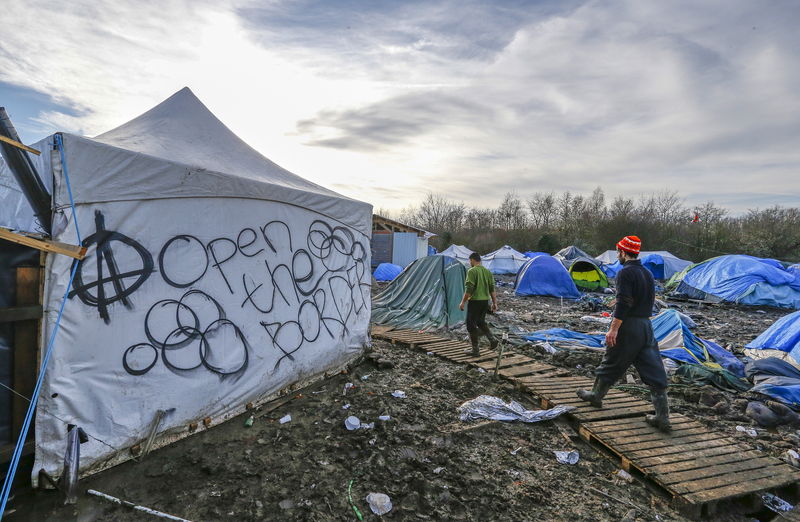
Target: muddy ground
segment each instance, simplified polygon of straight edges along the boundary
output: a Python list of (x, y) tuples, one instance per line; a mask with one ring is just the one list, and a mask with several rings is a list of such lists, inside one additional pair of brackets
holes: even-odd
[[(376, 520), (364, 498), (370, 491), (388, 494), (394, 507), (384, 518), (403, 520), (623, 520), (684, 520), (666, 501), (639, 482), (629, 484), (616, 478), (614, 462), (573, 436), (574, 432), (561, 420), (532, 424), (493, 422), (476, 427), (458, 420), (458, 405), (483, 393), (517, 401), (536, 410), (533, 400), (510, 383), (418, 351), (377, 341), (363, 359), (349, 371), (296, 393), (289, 402), (255, 419), (252, 427), (245, 427), (245, 415), (154, 452), (141, 462), (129, 462), (82, 481), (81, 491), (91, 488), (190, 520), (358, 520), (348, 500), (348, 486), (352, 483), (352, 501), (366, 520)], [(759, 430), (756, 439), (735, 431), (735, 425), (752, 426), (743, 412), (743, 397), (714, 389), (676, 386), (669, 391), (673, 411), (684, 413), (775, 456), (800, 445), (795, 429)], [(510, 288), (500, 288), (501, 312), (491, 318), (498, 331), (530, 331), (558, 326), (585, 332), (600, 331), (602, 326), (580, 320), (585, 314), (601, 315), (553, 298), (515, 298)], [(697, 334), (736, 351), (787, 312), (670, 302), (697, 321)], [(61, 507), (56, 492), (41, 491), (18, 495), (13, 506), (18, 511), (6, 520), (157, 520), (82, 494), (76, 507)], [(532, 345), (519, 345), (514, 349), (582, 375), (590, 375), (601, 355), (587, 352), (563, 352), (553, 356)], [(552, 451), (575, 449), (581, 454), (577, 465), (558, 464)], [(375, 424), (374, 428), (348, 431), (343, 422), (350, 414)], [(633, 383), (625, 390), (645, 394), (633, 372)], [(720, 520), (753, 520), (731, 511)], [(407, 392), (404, 400), (390, 395), (394, 389)], [(347, 382), (357, 385), (345, 396), (342, 392)], [(279, 420), (289, 413), (292, 421), (280, 425)], [(466, 337), (464, 330), (455, 330), (453, 337)]]

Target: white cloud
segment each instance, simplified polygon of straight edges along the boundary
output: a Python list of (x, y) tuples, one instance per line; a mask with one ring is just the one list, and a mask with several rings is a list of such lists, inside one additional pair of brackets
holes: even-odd
[(54, 129), (96, 134), (130, 119), (187, 84), (235, 132), (274, 161), (314, 181), (385, 208), (402, 208), (432, 190), (478, 205), (495, 205), (510, 188), (523, 195), (538, 190), (588, 191), (601, 184), (610, 195), (631, 195), (668, 188), (677, 190), (692, 203), (709, 198), (738, 210), (770, 202), (800, 201), (798, 91), (800, 84), (797, 26), (800, 10), (793, 2), (566, 2), (508, 3), (450, 2), (399, 4), (355, 1), (342, 4), (303, 2), (283, 3), (115, 2), (113, 8), (98, 8), (89, 2), (73, 2), (64, 10), (51, 10), (50, 4), (13, 2), (4, 9), (5, 34), (0, 44), (0, 80), (48, 93), (79, 114), (42, 113), (38, 120)]

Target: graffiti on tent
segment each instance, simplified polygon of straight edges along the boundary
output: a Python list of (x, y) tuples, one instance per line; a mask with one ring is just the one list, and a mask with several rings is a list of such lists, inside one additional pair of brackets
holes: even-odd
[[(168, 370), (181, 374), (202, 368), (223, 378), (240, 376), (247, 368), (253, 348), (240, 327), (231, 319), (218, 298), (196, 287), (212, 272), (218, 274), (229, 294), (242, 297), (238, 308), (251, 311), (250, 316), (256, 316), (270, 343), (279, 355), (272, 371), (277, 370), (284, 360), (295, 361), (294, 354), (304, 346), (316, 342), (320, 337), (343, 338), (354, 320), (368, 307), (364, 278), (366, 272), (367, 250), (351, 229), (318, 220), (311, 223), (302, 244), (296, 245), (289, 227), (284, 221), (272, 221), (256, 228), (246, 227), (230, 237), (218, 237), (205, 243), (194, 235), (185, 234), (175, 235), (164, 242), (157, 256), (157, 268), (152, 255), (138, 242), (118, 232), (106, 230), (102, 212), (95, 211), (96, 232), (82, 242), (85, 247), (96, 246), (96, 267), (87, 268), (83, 263), (78, 269), (71, 297), (78, 296), (83, 303), (96, 309), (105, 323), (110, 324), (109, 305), (118, 301), (132, 309), (130, 297), (155, 272), (171, 288), (186, 290), (180, 298), (158, 300), (149, 307), (143, 323), (144, 340), (125, 348), (121, 364), (129, 375), (144, 376), (161, 361)], [(255, 259), (261, 268), (238, 273), (230, 264), (238, 256)], [(233, 335), (235, 347), (221, 341), (226, 331)], [(187, 271), (187, 256), (195, 269)], [(120, 247), (129, 250), (120, 255)]]

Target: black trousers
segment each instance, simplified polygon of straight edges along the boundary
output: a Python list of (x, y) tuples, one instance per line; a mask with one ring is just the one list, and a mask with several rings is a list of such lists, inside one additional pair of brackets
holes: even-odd
[(612, 347), (607, 347), (603, 360), (594, 373), (597, 377), (613, 385), (626, 371), (632, 365), (636, 368), (644, 383), (654, 391), (666, 390), (668, 383), (666, 373), (649, 318), (631, 317), (624, 320), (619, 330), (616, 345)]
[(490, 341), (493, 337), (485, 319), (488, 311), (490, 301), (486, 300), (469, 300), (467, 304), (466, 328), (474, 342), (482, 332)]

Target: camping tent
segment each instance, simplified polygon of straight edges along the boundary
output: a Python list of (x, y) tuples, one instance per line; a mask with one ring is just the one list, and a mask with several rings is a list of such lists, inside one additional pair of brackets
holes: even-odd
[(482, 264), (494, 274), (517, 274), (520, 269), (528, 260), (526, 256), (509, 246), (505, 245), (499, 249), (486, 255), (482, 256)]
[(718, 302), (726, 301), (749, 305), (763, 305), (787, 308), (800, 309), (800, 279), (795, 274), (775, 265), (772, 261), (744, 255), (727, 255), (714, 258), (690, 267), (672, 277), (666, 287), (675, 294), (692, 298)]
[(564, 248), (552, 256), (561, 261), (563, 265), (567, 268), (571, 266), (574, 260), (584, 258), (592, 258), (588, 254), (581, 249), (573, 245)]
[(376, 323), (391, 325), (396, 327), (416, 329), (450, 327), (464, 321), (466, 316), (464, 311), (459, 310), (459, 304), (463, 295), (466, 272), (466, 268), (454, 258), (442, 255), (436, 255), (418, 259), (410, 265), (381, 292), (373, 300), (372, 320)]
[(462, 245), (457, 245), (453, 244), (443, 251), (438, 254), (439, 255), (447, 256), (455, 259), (467, 266), (469, 266), (469, 256), (474, 252), (466, 247)]
[(397, 277), (401, 273), (403, 269), (401, 266), (389, 263), (382, 263), (378, 265), (373, 273), (374, 278), (378, 281), (382, 282), (391, 281)]
[(583, 290), (598, 290), (606, 288), (610, 285), (606, 276), (595, 263), (591, 258), (576, 258), (570, 263), (568, 272), (578, 287)]
[[(79, 236), (89, 255), (80, 263), (56, 254), (47, 254), (42, 340), (47, 341), (57, 326), (56, 317), (75, 265), (75, 279), (65, 305), (37, 410), (34, 484), (41, 468), (53, 476), (61, 475), (68, 421), (81, 427), (93, 437), (81, 447), (81, 472), (96, 471), (130, 458), (129, 448), (147, 438), (152, 427), (157, 426), (156, 447), (190, 434), (190, 427), (213, 425), (244, 411), (247, 405), (269, 399), (287, 386), (342, 367), (361, 354), (369, 335), (371, 206), (339, 195), (281, 168), (244, 143), (185, 88), (144, 114), (94, 139), (59, 132), (33, 146), (44, 152), (34, 162), (52, 194), (53, 240), (75, 244)], [(35, 230), (37, 222), (17, 191), (0, 191), (0, 225), (20, 230)], [(0, 169), (0, 179), (11, 185), (8, 169)], [(168, 412), (154, 425), (157, 411)], [(69, 208), (74, 195), (76, 219)]]
[[(666, 280), (671, 278), (675, 274), (683, 270), (692, 264), (691, 261), (681, 259), (666, 251), (645, 251), (640, 253), (639, 258), (644, 266), (653, 273), (654, 278), (660, 280)], [(609, 250), (594, 259), (602, 264), (601, 268), (609, 278), (614, 278), (618, 272), (622, 267), (617, 258), (617, 253), (613, 250)]]
[(569, 274), (560, 261), (551, 256), (545, 254), (531, 258), (519, 271), (515, 285), (515, 293), (520, 296), (541, 295), (558, 297), (575, 298), (580, 297), (580, 293)]
[(539, 252), (527, 251), (522, 254), (528, 258), (532, 258), (537, 256), (544, 255), (548, 256), (550, 255), (544, 252)]

